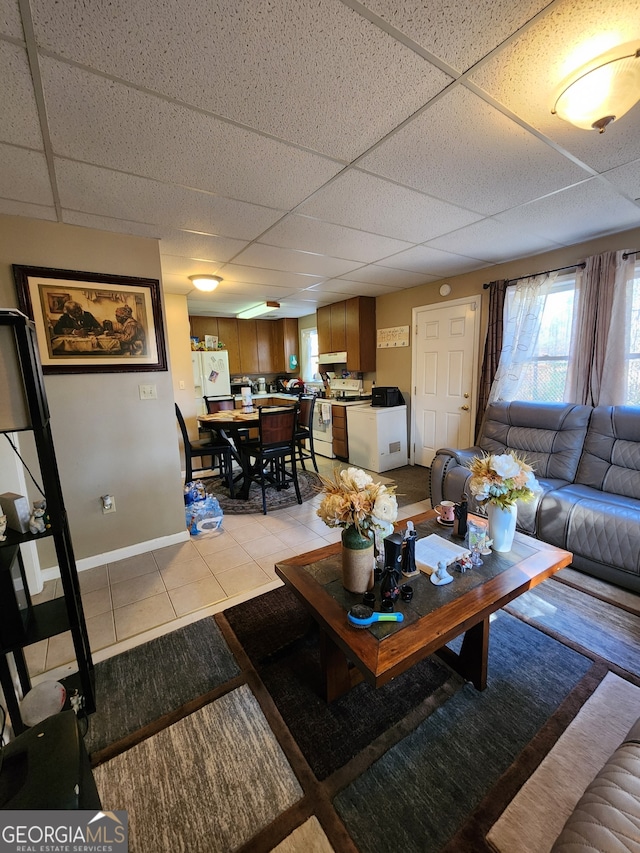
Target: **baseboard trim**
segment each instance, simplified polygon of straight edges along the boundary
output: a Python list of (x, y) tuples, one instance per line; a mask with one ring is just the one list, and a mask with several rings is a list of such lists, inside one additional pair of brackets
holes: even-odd
[[(76, 567), (79, 572), (124, 559), (187, 541), (190, 539), (189, 531), (185, 530), (178, 533), (134, 544), (126, 547), (80, 559), (76, 561)], [(43, 581), (53, 580), (61, 577), (58, 565), (41, 569)]]

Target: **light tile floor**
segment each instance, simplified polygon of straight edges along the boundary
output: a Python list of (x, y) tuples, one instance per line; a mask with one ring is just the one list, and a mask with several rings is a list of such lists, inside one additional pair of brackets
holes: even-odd
[[(192, 537), (189, 541), (81, 572), (79, 578), (91, 650), (95, 662), (281, 585), (273, 567), (280, 560), (339, 541), (342, 530), (328, 528), (315, 512), (323, 496), (317, 495), (307, 502), (266, 514), (225, 515), (220, 529)], [(24, 652), (35, 684), (42, 677), (61, 677), (76, 668), (71, 635), (67, 632), (28, 647)], [(34, 604), (62, 595), (61, 581), (46, 582), (43, 592), (33, 598)], [(398, 517), (402, 519), (429, 508), (429, 501), (402, 507)], [(317, 457), (321, 473), (329, 477), (334, 466), (344, 467), (340, 462)], [(384, 475), (372, 474), (377, 481), (386, 482)]]

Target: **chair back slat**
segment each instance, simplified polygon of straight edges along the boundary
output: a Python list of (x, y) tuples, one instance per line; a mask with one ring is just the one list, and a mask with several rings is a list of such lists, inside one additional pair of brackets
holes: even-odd
[(233, 398), (223, 399), (219, 399), (204, 397), (205, 402), (208, 414), (212, 414), (220, 411), (235, 410), (235, 401)]
[(284, 447), (293, 445), (295, 429), (297, 420), (297, 407), (280, 407), (276, 408), (262, 407), (259, 414), (260, 442), (263, 448)]

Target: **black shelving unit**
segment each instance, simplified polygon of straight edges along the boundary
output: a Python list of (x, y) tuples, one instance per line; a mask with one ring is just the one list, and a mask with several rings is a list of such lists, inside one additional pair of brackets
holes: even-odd
[[(34, 324), (19, 311), (0, 311), (0, 359), (5, 369), (0, 371), (0, 434), (30, 430), (33, 434), (39, 463), (41, 484), (46, 500), (51, 526), (42, 534), (21, 533), (6, 529), (6, 540), (0, 543), (0, 621), (0, 679), (14, 731), (20, 734), (26, 727), (22, 720), (9, 665), (8, 655), (13, 655), (23, 695), (32, 688), (24, 656), (24, 647), (70, 630), (72, 638), (78, 671), (61, 680), (70, 696), (76, 689), (83, 698), (83, 712), (95, 712), (93, 665), (83, 609), (77, 571), (59, 477), (50, 425), (49, 414)], [(33, 605), (27, 587), (20, 548), (21, 544), (45, 537), (53, 538), (65, 597)]]

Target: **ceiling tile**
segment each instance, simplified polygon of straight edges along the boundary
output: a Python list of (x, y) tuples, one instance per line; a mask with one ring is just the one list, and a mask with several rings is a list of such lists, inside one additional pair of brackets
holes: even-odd
[(23, 31), (19, 9), (18, 0), (4, 0), (0, 5), (0, 33), (19, 39), (23, 39)]
[(203, 261), (228, 261), (244, 248), (248, 242), (229, 238), (164, 228), (161, 234), (160, 251), (162, 255), (171, 255)]
[(361, 264), (357, 261), (352, 261), (306, 252), (297, 251), (259, 244), (253, 244), (238, 255), (236, 260), (241, 264), (297, 273), (306, 273), (318, 276), (337, 276), (355, 269)]
[(100, 215), (171, 226), (175, 228), (198, 230), (252, 240), (281, 216), (281, 212), (188, 189), (169, 185), (147, 179), (56, 158), (56, 171), (62, 204), (68, 208)]
[(466, 208), (488, 214), (500, 212), (592, 176), (462, 86), (457, 86), (358, 162), (359, 167)]
[(610, 127), (605, 134), (580, 130), (557, 118), (551, 112), (558, 88), (564, 79), (591, 59), (617, 45), (638, 38), (638, 0), (562, 0), (551, 4), (547, 13), (493, 57), (470, 72), (470, 79), (499, 101), (581, 160), (599, 171), (636, 159), (640, 156), (639, 122), (640, 111), (638, 107)]
[(620, 191), (636, 201), (640, 201), (640, 159), (633, 162), (617, 168), (605, 173), (604, 178)]
[(390, 24), (459, 71), (463, 72), (500, 44), (548, 4), (547, 0), (453, 0), (400, 0), (390, 3), (386, 0), (364, 0), (363, 4)]
[(372, 175), (351, 168), (339, 176), (299, 207), (298, 212), (350, 227), (359, 227), (367, 231), (387, 236), (419, 243), (482, 218), (479, 214), (468, 211)]
[(287, 248), (294, 248), (306, 251), (318, 252), (336, 257), (355, 260), (365, 263), (369, 263), (409, 247), (411, 243), (336, 225), (315, 219), (291, 214), (277, 223), (260, 238), (260, 243)]
[(26, 52), (23, 48), (0, 40), (0, 80), (2, 80), (2, 108), (0, 112), (0, 141), (16, 144), (42, 150), (43, 146), (36, 104)]
[(242, 281), (269, 285), (293, 287), (303, 289), (325, 278), (325, 275), (311, 275), (301, 274), (272, 269), (261, 269), (257, 267), (245, 266), (241, 264), (229, 263), (223, 269), (225, 279), (232, 281)]
[(223, 265), (222, 262), (210, 263), (172, 255), (161, 254), (161, 260), (163, 273), (170, 275), (180, 275), (187, 280), (189, 275), (194, 275), (200, 273), (214, 275), (219, 274), (220, 267)]
[(200, 112), (111, 81), (67, 64), (43, 57), (43, 77), (52, 141), (56, 155), (130, 172), (142, 176), (277, 208), (292, 208), (342, 169), (342, 165), (323, 157), (243, 129)]
[[(484, 267), (486, 263), (479, 259), (423, 246), (417, 246), (387, 259), (379, 264), (379, 266), (412, 271), (427, 274), (431, 276), (440, 276), (467, 272)], [(460, 249), (464, 247), (459, 244)]]
[(377, 265), (368, 265), (348, 274), (349, 275), (344, 277), (348, 280), (365, 283), (376, 284), (391, 287), (395, 289), (400, 289), (412, 287), (420, 285), (436, 279), (436, 276), (404, 270), (398, 270)]
[(640, 226), (640, 207), (629, 201), (624, 200), (599, 179), (595, 178), (590, 181), (500, 215), (496, 216), (496, 220), (508, 222), (516, 227), (530, 229), (548, 239), (560, 241), (560, 234), (564, 245), (581, 242), (602, 234), (625, 230)]
[(337, 0), (276, 0), (262, 4), (251, 0), (219, 0), (205, 5), (197, 0), (166, 0), (161, 4), (114, 0), (98, 15), (92, 15), (90, 7), (72, 0), (59, 0), (53, 7), (48, 0), (33, 0), (33, 20), (38, 39), (46, 48), (74, 61), (334, 157), (350, 161), (443, 88), (450, 78)]
[(23, 216), (38, 219), (53, 221), (57, 220), (56, 212), (54, 207), (50, 207), (25, 203), (23, 202), (0, 198), (0, 214), (15, 216)]
[(21, 200), (26, 203), (49, 206), (53, 206), (53, 196), (46, 161), (43, 153), (0, 144), (0, 196), (9, 199)]
[[(365, 285), (361, 282), (344, 279), (332, 279), (307, 288), (307, 292), (335, 297), (336, 302), (346, 295), (353, 296), (361, 295), (374, 296), (383, 295), (392, 292), (397, 292), (398, 287), (380, 285), (369, 283)], [(366, 293), (362, 288), (366, 286)]]
[(559, 244), (553, 241), (516, 226), (509, 221), (509, 216), (505, 215), (505, 221), (488, 218), (456, 231), (430, 241), (428, 246), (450, 252), (463, 251), (470, 256), (479, 258), (489, 263), (498, 264), (509, 260), (559, 248)]

